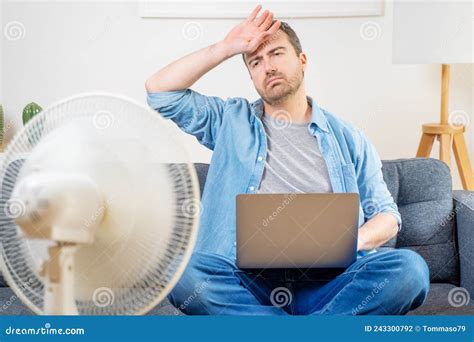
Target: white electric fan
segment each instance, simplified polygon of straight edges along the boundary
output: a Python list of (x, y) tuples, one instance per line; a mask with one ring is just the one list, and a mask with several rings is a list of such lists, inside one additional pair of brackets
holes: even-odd
[(143, 314), (152, 309), (168, 294), (179, 279), (189, 259), (196, 239), (200, 205), (199, 187), (195, 170), (175, 133), (157, 112), (130, 99), (110, 94), (95, 93), (78, 95), (60, 102), (36, 115), (14, 138), (8, 147), (1, 166), (0, 237), (2, 272), (9, 285), (23, 302), (37, 314), (128, 315)]

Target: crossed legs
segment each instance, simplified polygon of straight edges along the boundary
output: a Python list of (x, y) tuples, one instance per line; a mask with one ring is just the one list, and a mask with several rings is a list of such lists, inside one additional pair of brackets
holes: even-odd
[[(424, 259), (417, 253), (407, 249), (396, 249), (377, 252), (360, 258), (332, 280), (309, 281), (302, 278), (301, 281), (269, 280), (257, 274), (250, 274), (237, 268), (231, 260), (220, 255), (198, 252), (194, 253), (182, 277), (169, 296), (170, 302), (186, 314), (191, 315), (352, 315), (372, 314), (401, 315), (419, 306), (425, 301), (429, 288), (429, 271)], [(278, 302), (277, 295), (284, 295), (285, 302)], [(278, 294), (278, 289), (283, 291)]]

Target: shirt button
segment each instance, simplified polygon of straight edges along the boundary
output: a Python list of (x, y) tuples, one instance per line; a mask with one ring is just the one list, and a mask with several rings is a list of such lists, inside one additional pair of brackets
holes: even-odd
[(262, 155), (261, 157), (260, 155), (257, 159), (258, 161), (262, 161), (263, 159)]
[(234, 246), (236, 246), (236, 242), (234, 242)]
[(254, 186), (250, 186), (249, 189), (250, 191), (254, 191), (255, 189), (255, 187)]

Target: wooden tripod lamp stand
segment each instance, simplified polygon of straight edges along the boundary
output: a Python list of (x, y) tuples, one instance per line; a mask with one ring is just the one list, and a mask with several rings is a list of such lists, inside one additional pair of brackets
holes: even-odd
[(424, 124), (422, 127), (422, 137), (418, 149), (416, 157), (430, 157), (433, 144), (436, 137), (440, 143), (439, 153), (440, 157), (439, 159), (446, 163), (451, 169), (451, 152), (453, 149), (463, 188), (467, 190), (474, 190), (474, 177), (464, 137), (465, 125), (453, 125), (448, 122), (448, 113), (449, 81), (450, 66), (443, 64), (442, 69), (441, 106), (441, 116), (440, 123)]
[(449, 109), (448, 105), (449, 93), (450, 64), (467, 63), (474, 63), (473, 49), (472, 18), (472, 3), (468, 1), (451, 2), (447, 1), (433, 2), (394, 1), (393, 34), (393, 63), (412, 64), (441, 64), (441, 105), (440, 122), (422, 125), (422, 135), (416, 157), (430, 157), (435, 137), (440, 143), (439, 158), (451, 168), (451, 154), (453, 150), (463, 188), (467, 190), (474, 190), (474, 177), (464, 137), (465, 125), (449, 122)]

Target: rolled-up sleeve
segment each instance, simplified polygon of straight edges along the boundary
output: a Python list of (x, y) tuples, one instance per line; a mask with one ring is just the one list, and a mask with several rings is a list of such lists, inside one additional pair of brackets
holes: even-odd
[(222, 119), (224, 111), (225, 101), (218, 97), (210, 96), (206, 96), (190, 89), (184, 89), (182, 90), (151, 93), (147, 91), (147, 101), (148, 105), (159, 113), (163, 117), (171, 120), (176, 123), (178, 127), (188, 134), (195, 136), (200, 143), (212, 150), (214, 149), (216, 140), (222, 124)]
[(392, 214), (397, 220), (399, 231), (402, 226), (402, 220), (396, 204), (383, 178), (382, 167), (382, 163), (376, 149), (363, 133), (359, 131), (359, 150), (357, 154), (357, 161), (355, 166), (358, 185), (361, 202), (364, 213), (365, 219), (368, 220), (378, 214), (383, 212)]

